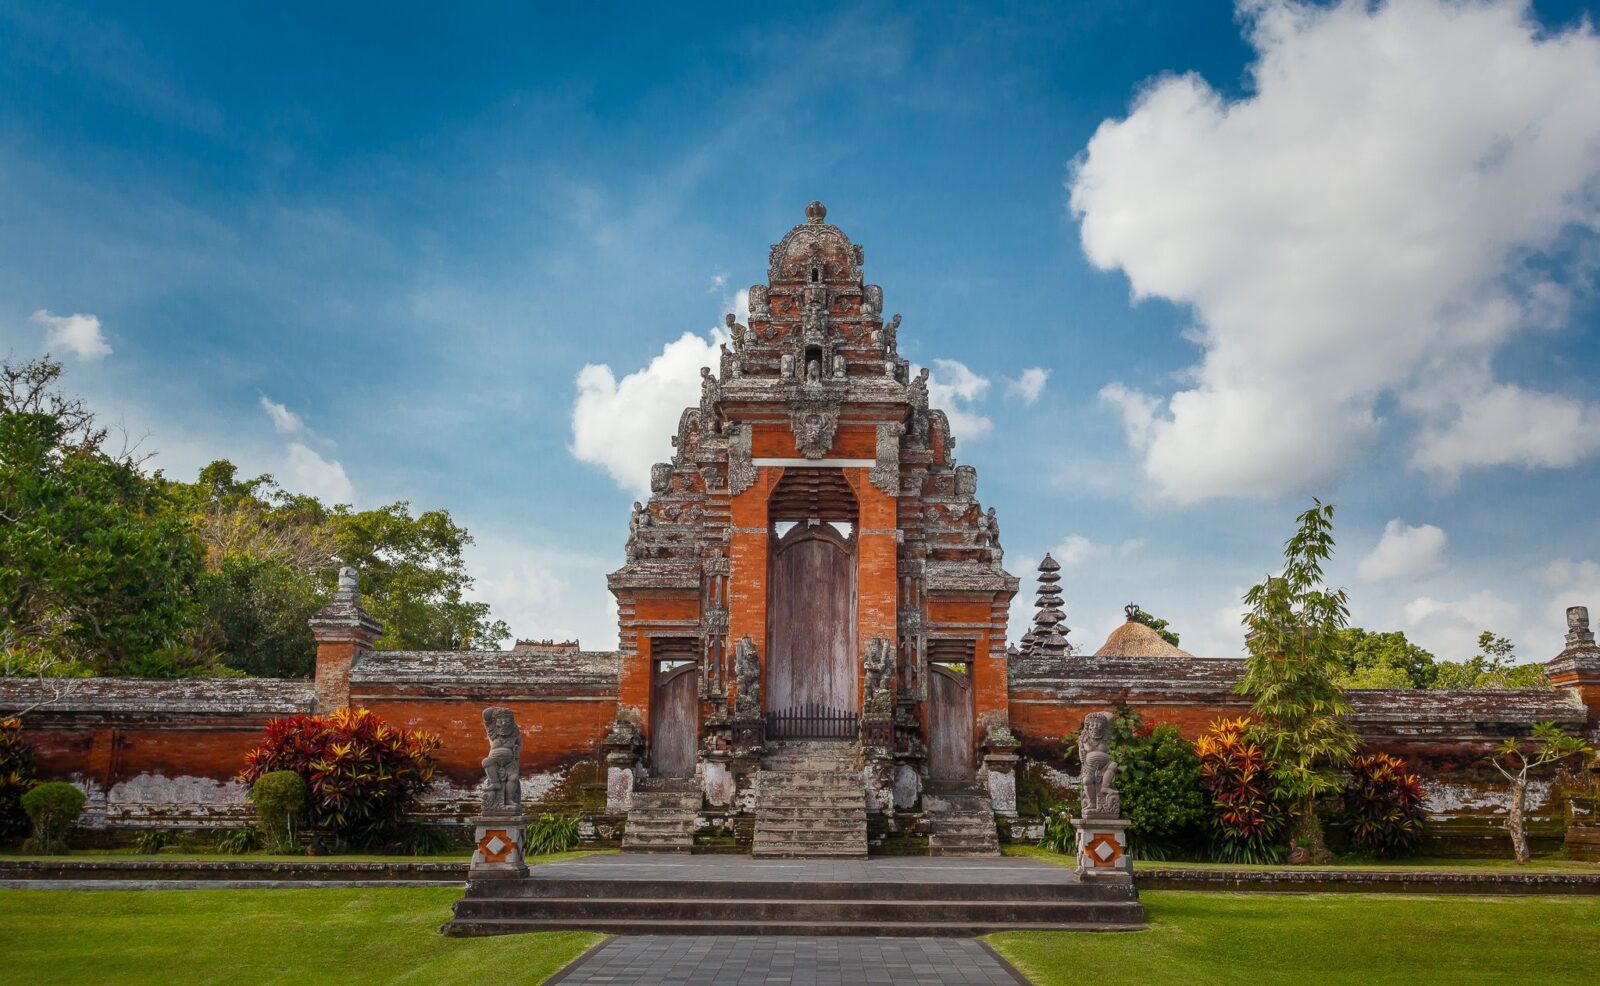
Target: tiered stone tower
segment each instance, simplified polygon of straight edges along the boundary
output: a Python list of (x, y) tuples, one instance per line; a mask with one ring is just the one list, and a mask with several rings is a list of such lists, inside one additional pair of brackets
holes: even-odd
[(672, 460), (652, 467), (650, 500), (634, 507), (625, 565), (608, 579), (619, 606), (622, 660), (618, 699), (638, 763), (630, 768), (627, 749), (612, 748), (614, 805), (628, 801), (629, 777), (697, 778), (713, 806), (733, 803), (770, 742), (799, 738), (858, 741), (867, 752), (869, 812), (916, 804), (925, 776), (976, 778), (983, 730), (1006, 723), (1006, 616), (1018, 580), (1004, 571), (996, 515), (978, 503), (976, 470), (957, 464), (948, 417), (929, 405), (927, 370), (915, 374), (898, 352), (899, 314), (885, 321), (883, 289), (863, 282), (864, 253), (812, 202), (802, 222), (771, 248), (767, 283), (751, 288), (748, 326), (728, 316), (729, 335), (716, 372), (703, 369), (701, 400), (679, 418)]

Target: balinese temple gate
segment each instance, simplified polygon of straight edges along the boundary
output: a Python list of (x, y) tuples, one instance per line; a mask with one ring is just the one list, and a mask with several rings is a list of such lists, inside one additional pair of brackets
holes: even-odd
[[(653, 466), (649, 502), (634, 505), (625, 565), (608, 579), (619, 606), (621, 641), (618, 723), (607, 742), (611, 807), (629, 811), (629, 842), (658, 849), (682, 842), (689, 804), (757, 816), (755, 847), (787, 855), (806, 850), (788, 835), (764, 840), (762, 817), (776, 811), (777, 788), (821, 771), (848, 780), (865, 812), (884, 819), (920, 808), (925, 790), (985, 802), (985, 811), (1014, 812), (1014, 743), (1007, 727), (1006, 615), (1019, 581), (1003, 569), (997, 515), (978, 501), (976, 469), (957, 464), (948, 418), (929, 404), (928, 371), (915, 374), (897, 351), (900, 315), (885, 320), (883, 289), (863, 281), (864, 253), (812, 202), (806, 218), (771, 249), (767, 282), (750, 289), (749, 325), (727, 316), (728, 334), (716, 373), (704, 367), (700, 402), (679, 418), (671, 461)], [(840, 852), (865, 852), (865, 829), (852, 824)]]

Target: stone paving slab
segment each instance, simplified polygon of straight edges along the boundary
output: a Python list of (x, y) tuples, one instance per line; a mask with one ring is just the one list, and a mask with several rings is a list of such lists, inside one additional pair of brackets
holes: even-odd
[(834, 986), (1020, 986), (1027, 986), (1027, 980), (980, 942), (967, 939), (911, 938), (718, 936), (620, 936), (584, 955), (550, 982), (564, 986)]

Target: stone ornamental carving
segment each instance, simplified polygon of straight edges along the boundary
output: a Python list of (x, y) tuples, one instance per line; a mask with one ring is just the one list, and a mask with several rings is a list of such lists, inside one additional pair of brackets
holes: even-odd
[(735, 647), (735, 679), (736, 693), (734, 703), (735, 714), (740, 718), (757, 718), (760, 714), (760, 680), (761, 672), (759, 655), (755, 644), (747, 634), (739, 640)]
[(728, 485), (730, 495), (738, 495), (753, 485), (757, 477), (757, 471), (752, 460), (752, 430), (747, 424), (734, 423), (728, 430), (729, 437), (728, 448)]
[(651, 469), (651, 489), (653, 493), (665, 493), (670, 489), (673, 468), (671, 463), (655, 463)]
[(339, 570), (338, 575), (337, 590), (341, 595), (354, 596), (358, 591), (359, 578), (357, 569), (352, 566), (342, 566)]
[(809, 459), (821, 459), (827, 456), (833, 445), (839, 418), (840, 393), (828, 391), (819, 383), (816, 388), (806, 386), (790, 402), (791, 426), (796, 444), (802, 455)]
[(481, 762), (485, 773), (481, 797), (481, 813), (485, 815), (506, 814), (521, 815), (520, 755), (521, 749), (521, 736), (512, 711), (503, 707), (490, 707), (483, 710), (482, 716), (490, 748), (489, 755)]
[(1584, 606), (1573, 606), (1566, 609), (1567, 624), (1566, 645), (1572, 647), (1591, 646), (1595, 644), (1595, 635), (1591, 629), (1588, 608)]
[(866, 711), (873, 714), (889, 714), (892, 710), (891, 684), (894, 666), (894, 646), (886, 637), (876, 636), (870, 639), (865, 649), (863, 664), (865, 675)]
[(1109, 754), (1113, 715), (1109, 712), (1094, 712), (1085, 717), (1078, 740), (1078, 752), (1081, 765), (1082, 799), (1081, 816), (1085, 819), (1114, 819), (1120, 817), (1120, 794), (1112, 785), (1118, 767)]
[(900, 438), (904, 431), (903, 425), (896, 423), (878, 424), (876, 434), (875, 465), (869, 476), (870, 481), (880, 490), (891, 496), (898, 496), (900, 475)]

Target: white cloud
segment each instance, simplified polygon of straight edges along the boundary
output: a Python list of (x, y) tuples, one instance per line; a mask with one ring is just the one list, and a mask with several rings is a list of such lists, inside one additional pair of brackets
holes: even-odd
[(286, 449), (286, 457), (283, 473), (285, 489), (310, 494), (330, 504), (353, 504), (355, 496), (354, 488), (341, 463), (326, 459), (301, 442), (291, 442)]
[(934, 358), (928, 384), (931, 408), (945, 411), (949, 420), (952, 432), (957, 439), (978, 439), (989, 433), (993, 426), (992, 420), (975, 410), (972, 405), (982, 402), (987, 395), (991, 380), (970, 370), (965, 364), (953, 359)]
[[(1418, 642), (1442, 659), (1461, 660), (1471, 657), (1476, 651), (1477, 636), (1486, 629), (1503, 634), (1515, 634), (1520, 626), (1520, 607), (1489, 590), (1482, 590), (1458, 599), (1443, 600), (1428, 596), (1420, 596), (1405, 604), (1403, 611), (1406, 628)], [(1514, 643), (1525, 643), (1513, 636)]]
[(1031, 367), (1023, 370), (1018, 378), (1006, 380), (1007, 392), (1021, 398), (1025, 404), (1030, 405), (1036, 403), (1044, 391), (1051, 370), (1038, 367)]
[(1183, 501), (1226, 495), (1276, 495), (1333, 481), (1383, 426), (1374, 410), (1387, 394), (1418, 424), (1413, 464), (1448, 481), (1467, 468), (1499, 465), (1564, 466), (1600, 449), (1600, 409), (1572, 398), (1523, 390), (1494, 380), (1484, 368), (1516, 333), (1561, 324), (1566, 306), (1562, 275), (1594, 262), (1595, 251), (1564, 249), (1600, 228), (1600, 44), (1587, 24), (1553, 36), (1540, 29), (1517, 0), (1346, 2), (1330, 7), (1277, 0), (1250, 0), (1239, 7), (1257, 56), (1251, 95), (1231, 103), (1195, 75), (1161, 77), (1142, 91), (1126, 119), (1104, 121), (1075, 167), (1068, 185), (1085, 252), (1098, 267), (1124, 271), (1136, 297), (1159, 297), (1192, 306), (1202, 357), (1189, 373), (1191, 385), (1165, 399), (1112, 383), (1100, 399), (1120, 410), (1146, 472), (1165, 496)]
[(1145, 541), (1139, 538), (1127, 539), (1116, 545), (1097, 543), (1080, 534), (1074, 533), (1068, 535), (1049, 552), (1063, 568), (1070, 568), (1094, 559), (1109, 557), (1126, 557), (1136, 553), (1143, 548)]
[(1427, 524), (1413, 526), (1407, 525), (1397, 518), (1389, 521), (1377, 545), (1359, 562), (1357, 571), (1360, 578), (1369, 581), (1379, 581), (1420, 576), (1441, 570), (1444, 566), (1444, 554), (1448, 541), (1446, 533), (1439, 527)]
[(259, 403), (271, 420), (276, 430), (282, 434), (293, 434), (301, 431), (304, 427), (303, 421), (283, 404), (273, 401), (264, 394), (259, 396)]
[(55, 315), (45, 310), (41, 309), (32, 313), (31, 320), (46, 329), (45, 346), (51, 350), (63, 348), (72, 352), (80, 359), (91, 361), (99, 359), (111, 354), (113, 350), (104, 338), (102, 324), (97, 316), (90, 314)]
[(717, 367), (721, 334), (713, 332), (709, 338), (689, 332), (665, 346), (646, 368), (627, 374), (619, 382), (611, 368), (604, 364), (587, 364), (576, 377), (578, 395), (573, 408), (571, 453), (580, 460), (603, 468), (621, 488), (642, 496), (649, 491), (649, 470), (652, 463), (670, 458), (670, 442), (683, 408), (698, 402), (701, 366)]
[(615, 601), (607, 589), (604, 576), (621, 562), (621, 542), (617, 541), (617, 557), (612, 559), (519, 540), (517, 536), (469, 524), (476, 535), (474, 544), (467, 549), (468, 566), (476, 581), (473, 596), (489, 603), (493, 617), (507, 621), (515, 637), (530, 639), (578, 639), (586, 649), (605, 650), (616, 648), (618, 631)]

